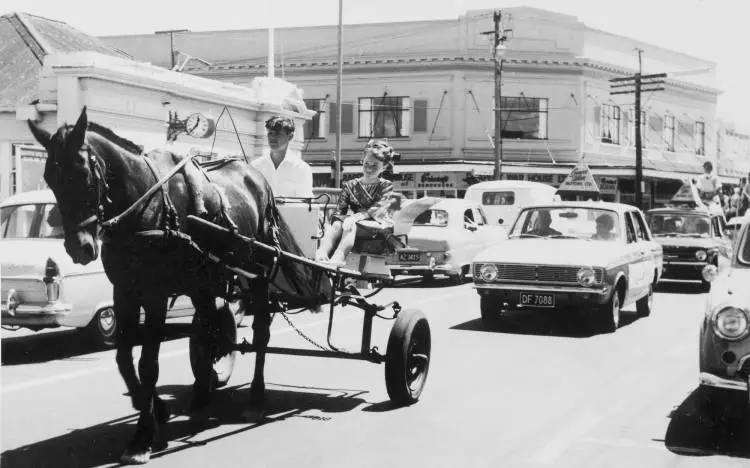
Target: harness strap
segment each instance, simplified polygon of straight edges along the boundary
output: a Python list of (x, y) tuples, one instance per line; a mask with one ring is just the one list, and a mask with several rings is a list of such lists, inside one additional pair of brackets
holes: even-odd
[(102, 229), (112, 229), (118, 225), (125, 218), (130, 215), (143, 205), (151, 196), (165, 184), (190, 161), (198, 154), (197, 154), (187, 156), (171, 169), (169, 173), (161, 179), (128, 208), (120, 214), (108, 220), (101, 223)]

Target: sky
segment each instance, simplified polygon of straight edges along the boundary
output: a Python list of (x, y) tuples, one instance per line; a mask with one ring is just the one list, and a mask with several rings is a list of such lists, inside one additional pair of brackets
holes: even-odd
[[(575, 16), (589, 26), (709, 60), (717, 63), (719, 86), (724, 92), (719, 98), (718, 117), (734, 123), (741, 132), (750, 133), (750, 117), (746, 111), (750, 104), (750, 23), (750, 0), (520, 0), (511, 3), (500, 0), (343, 0), (344, 24), (379, 22), (410, 21), (432, 19), (454, 19), (468, 10), (522, 6), (539, 8)], [(182, 29), (197, 31), (303, 26), (338, 24), (338, 0), (276, 0), (273, 5), (269, 0), (213, 0), (209, 1), (187, 0), (130, 0), (117, 2), (98, 0), (1, 0), (0, 15), (14, 11), (30, 13), (66, 22), (86, 33), (97, 36), (109, 35), (150, 34), (157, 30)]]

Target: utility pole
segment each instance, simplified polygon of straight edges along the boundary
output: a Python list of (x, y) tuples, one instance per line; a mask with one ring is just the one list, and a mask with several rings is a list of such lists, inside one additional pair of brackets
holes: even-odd
[(610, 95), (635, 94), (635, 119), (634, 124), (636, 161), (635, 162), (635, 185), (634, 189), (636, 197), (635, 204), (639, 209), (643, 210), (643, 193), (646, 189), (643, 180), (642, 147), (641, 120), (641, 96), (642, 92), (664, 91), (664, 87), (658, 86), (663, 84), (667, 74), (665, 73), (646, 75), (642, 75), (642, 49), (636, 49), (638, 53), (638, 73), (632, 76), (628, 77), (610, 79), (611, 87), (615, 89), (624, 88), (629, 89), (611, 91)]
[(336, 131), (335, 177), (335, 188), (341, 188), (342, 182), (342, 117), (342, 94), (343, 72), (343, 60), (344, 56), (343, 51), (343, 0), (339, 0), (338, 36), (338, 58), (337, 81), (337, 100), (336, 104), (337, 108)]
[(170, 49), (171, 65), (170, 70), (174, 69), (176, 64), (175, 59), (174, 48), (174, 44), (173, 37), (175, 33), (180, 33), (190, 31), (187, 29), (172, 29), (174, 30), (169, 30), (155, 31), (155, 34), (169, 34), (170, 42)]
[(492, 49), (494, 64), (494, 77), (493, 81), (494, 85), (494, 142), (493, 146), (494, 154), (494, 180), (500, 180), (502, 176), (503, 142), (502, 135), (502, 111), (501, 107), (502, 93), (501, 89), (503, 60), (505, 49), (504, 42), (508, 39), (506, 33), (511, 31), (509, 30), (501, 29), (502, 23), (502, 12), (496, 9), (493, 14), (494, 30), (480, 33), (486, 35), (493, 34), (493, 45)]

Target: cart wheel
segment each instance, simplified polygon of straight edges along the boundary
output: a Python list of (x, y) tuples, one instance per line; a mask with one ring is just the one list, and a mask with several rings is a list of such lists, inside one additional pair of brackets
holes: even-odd
[[(193, 318), (193, 327), (195, 331), (190, 337), (189, 344), (191, 369), (196, 380), (209, 378), (214, 382), (213, 388), (221, 388), (227, 384), (231, 376), (236, 358), (237, 352), (229, 348), (237, 342), (237, 326), (233, 312), (230, 307), (222, 307), (217, 310), (218, 315), (211, 325), (204, 326), (199, 315), (195, 314)], [(211, 369), (210, 376), (201, 375), (207, 367)]]
[(391, 331), (388, 341), (385, 364), (385, 375), (387, 391), (392, 402), (399, 406), (408, 405), (418, 401), (426, 382), (430, 363), (431, 335), (429, 324), (424, 314), (418, 310), (406, 310), (400, 313)]

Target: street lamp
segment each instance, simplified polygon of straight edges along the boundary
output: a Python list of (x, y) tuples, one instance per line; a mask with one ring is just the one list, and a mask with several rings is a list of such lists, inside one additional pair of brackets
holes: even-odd
[(495, 142), (494, 149), (494, 178), (499, 181), (502, 176), (502, 159), (503, 155), (502, 126), (502, 111), (501, 106), (502, 94), (501, 89), (502, 75), (503, 59), (508, 49), (501, 42), (496, 45), (494, 52), (494, 57), (495, 67), (494, 80), (495, 96), (494, 100), (495, 104), (495, 120), (494, 137)]

